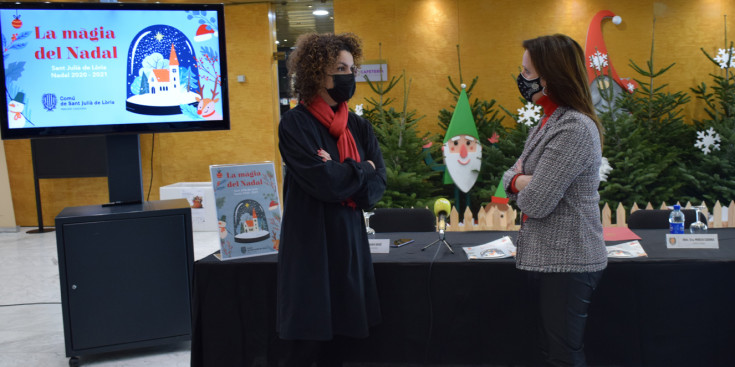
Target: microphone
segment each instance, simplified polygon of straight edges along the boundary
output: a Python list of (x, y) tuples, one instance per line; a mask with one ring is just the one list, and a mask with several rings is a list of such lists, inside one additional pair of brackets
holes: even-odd
[(446, 229), (446, 221), (450, 211), (451, 211), (451, 204), (446, 198), (440, 198), (435, 201), (434, 208), (434, 212), (438, 219), (438, 224), (437, 228), (440, 232), (444, 232)]
[(435, 201), (434, 208), (434, 212), (438, 219), (438, 223), (437, 227), (439, 238), (435, 241), (422, 248), (422, 251), (431, 246), (438, 243), (440, 244), (444, 244), (453, 255), (454, 252), (451, 246), (445, 239), (445, 232), (447, 225), (447, 217), (451, 210), (451, 204), (446, 198), (440, 198)]

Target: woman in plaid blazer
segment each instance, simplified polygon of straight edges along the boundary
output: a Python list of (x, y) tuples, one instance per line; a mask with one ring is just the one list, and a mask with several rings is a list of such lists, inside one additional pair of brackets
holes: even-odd
[(522, 73), (517, 78), (519, 90), (526, 100), (543, 106), (544, 116), (539, 124), (530, 130), (523, 152), (515, 164), (504, 175), (504, 185), (510, 199), (514, 200), (524, 215), (517, 241), (517, 269), (527, 272), (533, 310), (537, 318), (539, 349), (546, 363), (555, 366), (586, 366), (583, 350), (584, 329), (591, 296), (608, 264), (599, 210), (599, 168), (601, 161), (603, 129), (596, 115), (590, 95), (583, 51), (579, 44), (568, 36), (557, 34), (523, 41)]

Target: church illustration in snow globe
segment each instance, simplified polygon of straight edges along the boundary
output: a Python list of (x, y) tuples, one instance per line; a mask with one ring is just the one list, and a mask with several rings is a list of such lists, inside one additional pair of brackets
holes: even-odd
[(173, 27), (166, 25), (153, 25), (141, 30), (134, 38), (131, 43), (128, 54), (127, 71), (127, 93), (126, 110), (136, 113), (147, 115), (173, 115), (182, 113), (181, 105), (196, 106), (201, 97), (196, 91), (199, 87), (199, 72), (196, 61), (195, 49), (185, 34)]
[(262, 206), (257, 201), (248, 199), (240, 202), (236, 207), (234, 211), (234, 227), (235, 231), (234, 236), (235, 241), (239, 243), (251, 243), (266, 240), (270, 237), (266, 214)]

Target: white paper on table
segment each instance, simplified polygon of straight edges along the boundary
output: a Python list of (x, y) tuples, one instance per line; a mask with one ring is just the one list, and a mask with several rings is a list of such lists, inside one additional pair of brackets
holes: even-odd
[(468, 259), (471, 260), (484, 260), (506, 258), (515, 256), (516, 248), (513, 244), (511, 239), (507, 235), (501, 238), (482, 245), (467, 247), (463, 247)]
[(636, 239), (635, 241), (626, 242), (618, 245), (607, 246), (607, 251), (608, 257), (615, 258), (625, 258), (646, 257), (647, 255), (642, 247)]
[(388, 239), (369, 239), (370, 252), (373, 253), (389, 253), (390, 248), (389, 245), (390, 240)]

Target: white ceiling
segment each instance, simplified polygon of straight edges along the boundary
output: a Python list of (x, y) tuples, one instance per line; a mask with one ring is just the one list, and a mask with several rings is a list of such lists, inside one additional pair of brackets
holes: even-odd
[[(248, 3), (272, 3), (275, 10), (276, 20), (276, 32), (279, 43), (278, 47), (292, 47), (300, 34), (315, 32), (317, 33), (334, 32), (333, 7), (333, 0), (301, 0), (279, 1), (247, 0), (225, 0), (221, 1), (226, 5), (232, 5)], [(328, 11), (329, 15), (319, 16), (313, 15), (312, 12), (318, 9), (322, 9)]]
[[(272, 3), (275, 10), (276, 20), (276, 35), (279, 42), (278, 47), (292, 47), (300, 34), (315, 32), (321, 33), (334, 31), (333, 7), (333, 0), (290, 0), (286, 1), (262, 0), (197, 0), (197, 2), (210, 3), (222, 3), (226, 5), (232, 5), (256, 3)], [(184, 3), (187, 1), (175, 0), (137, 0), (137, 2), (173, 2)], [(328, 11), (329, 15), (319, 16), (313, 15), (312, 12), (317, 9), (322, 9)], [(91, 2), (103, 1), (114, 2), (114, 0), (85, 0)], [(70, 0), (73, 1), (86, 1), (84, 0)]]
[[(292, 47), (300, 34), (315, 32), (319, 33), (330, 32), (334, 32), (333, 4), (332, 0), (323, 0), (321, 1), (288, 1), (276, 2), (275, 5), (277, 36), (279, 43), (279, 47)], [(312, 14), (313, 11), (318, 9), (328, 11), (329, 15), (317, 16)]]

